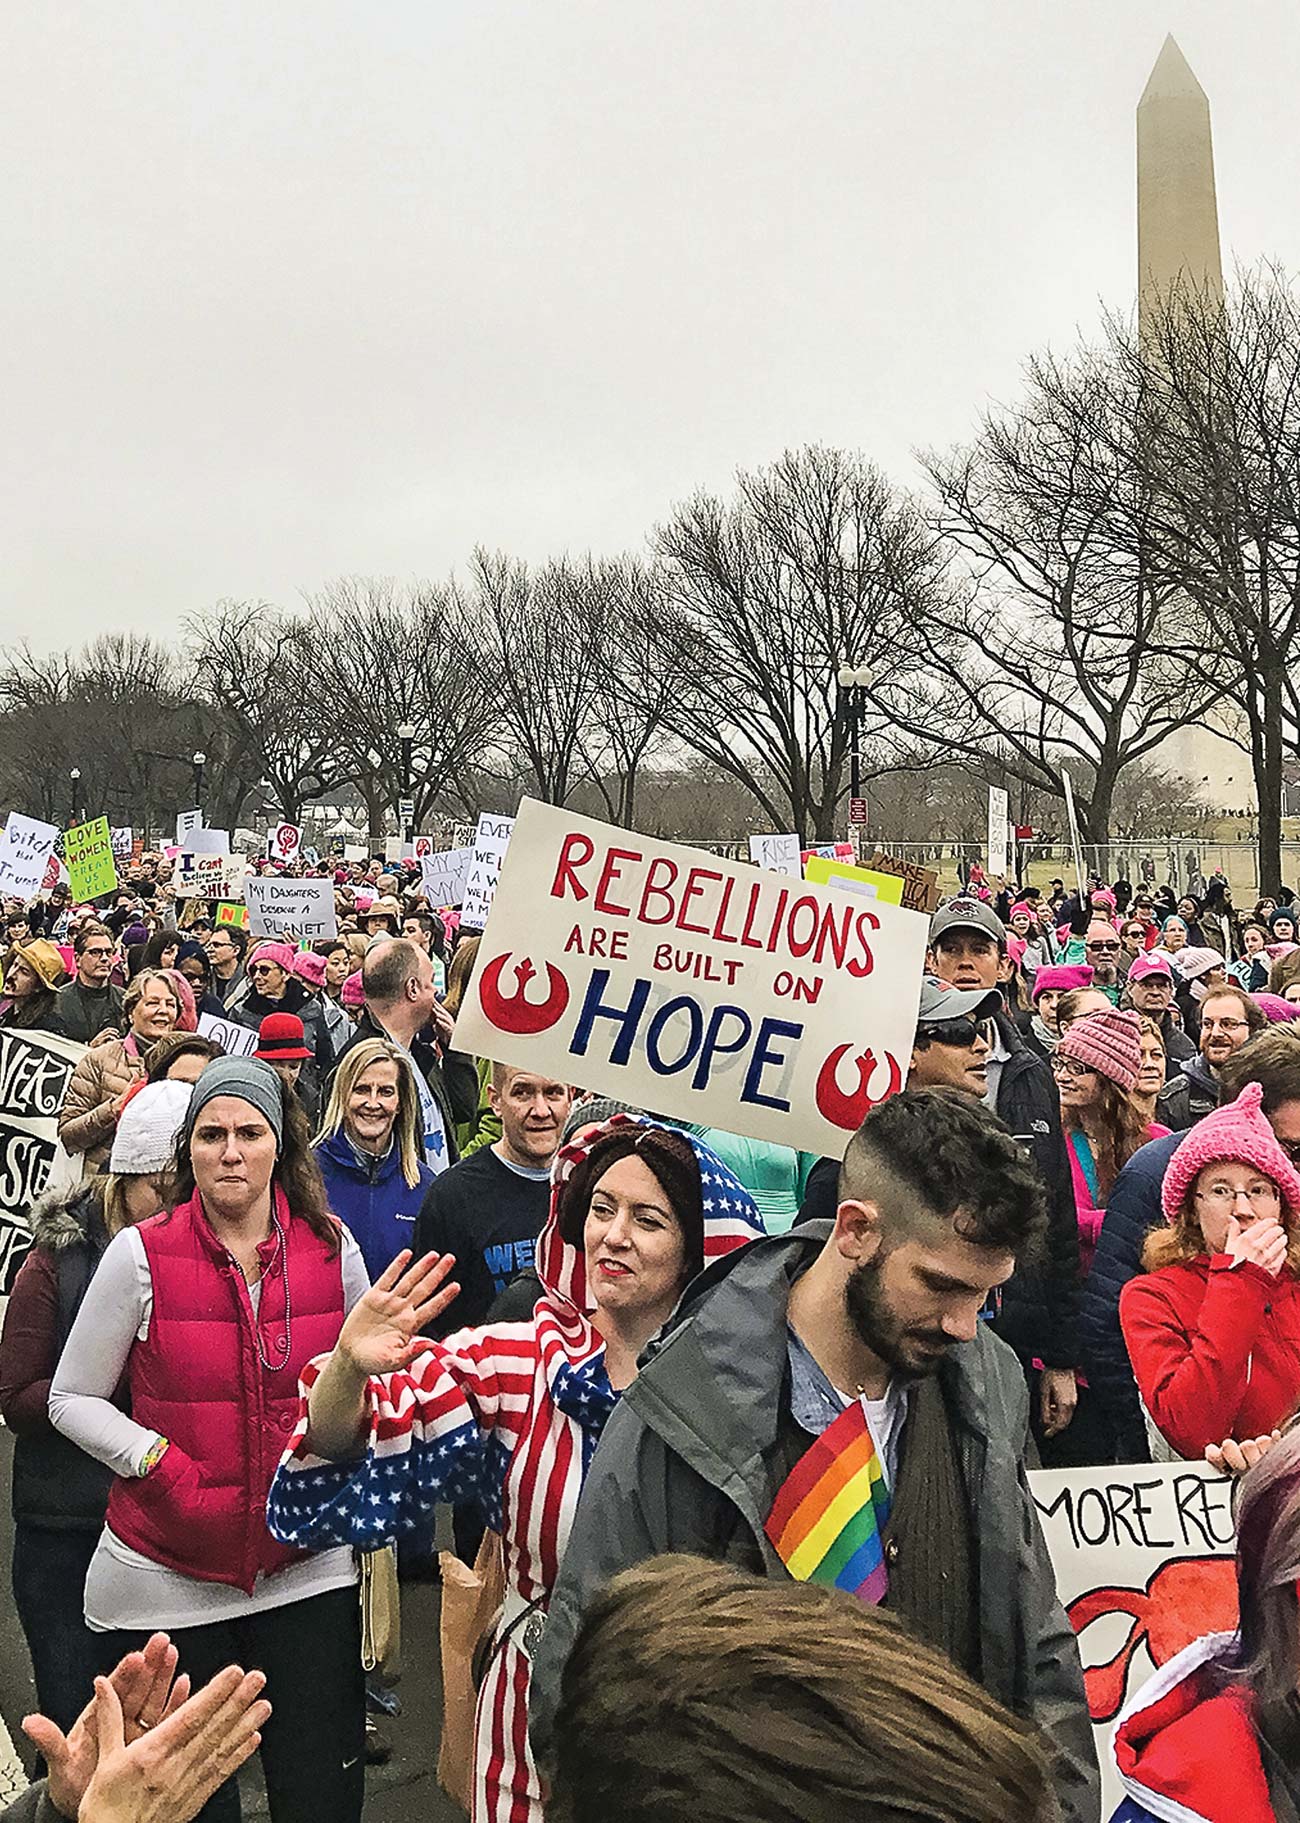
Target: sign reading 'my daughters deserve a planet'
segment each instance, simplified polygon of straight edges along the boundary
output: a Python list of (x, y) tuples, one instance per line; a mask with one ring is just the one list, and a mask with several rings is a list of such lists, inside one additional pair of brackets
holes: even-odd
[(516, 819), (480, 947), (478, 966), (452, 1036), (456, 1049), (538, 1070), (671, 1116), (836, 1157), (870, 1108), (902, 1087), (913, 1042), (928, 926), (921, 914), (651, 839), (527, 799)]
[(270, 876), (259, 879), (248, 877), (244, 889), (249, 912), (248, 929), (252, 937), (281, 937), (291, 940), (312, 940), (337, 936), (333, 881), (313, 878), (291, 879)]

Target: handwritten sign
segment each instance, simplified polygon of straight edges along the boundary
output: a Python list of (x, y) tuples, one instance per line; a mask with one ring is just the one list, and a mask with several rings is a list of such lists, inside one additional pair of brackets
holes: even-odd
[(877, 850), (866, 861), (865, 865), (872, 873), (896, 875), (903, 880), (901, 903), (905, 909), (915, 910), (930, 915), (937, 909), (940, 901), (938, 874), (914, 863), (886, 855)]
[(1083, 1470), (1031, 1471), (1029, 1481), (1052, 1561), (1060, 1598), (1078, 1637), (1103, 1780), (1102, 1816), (1110, 1816), (1122, 1798), (1108, 1741), (1119, 1710), (1152, 1673), (1200, 1635), (1234, 1628), (1237, 1615), (1231, 1478), (1217, 1476), (1205, 1463), (1184, 1462), (1164, 1465), (1112, 1466)]
[(31, 898), (41, 888), (49, 863), (54, 857), (54, 845), (60, 833), (57, 826), (24, 816), (15, 811), (10, 813), (0, 843), (0, 897)]
[(462, 926), (471, 929), (482, 929), (487, 922), (504, 859), (510, 842), (515, 819), (507, 816), (494, 816), (481, 812), (471, 851), (471, 856), (466, 875), (462, 903)]
[(755, 871), (750, 866), (644, 837), (526, 799), (516, 823), (479, 953), (479, 964), (452, 1041), (475, 1055), (537, 1069), (673, 1116), (838, 1157), (870, 1107), (901, 1088), (912, 1046), (927, 935), (925, 919), (899, 908)]
[(302, 842), (302, 828), (287, 822), (281, 822), (270, 833), (267, 838), (267, 853), (272, 858), (287, 862), (297, 858)]
[(762, 834), (749, 836), (749, 850), (751, 862), (764, 869), (797, 878), (802, 876), (800, 844), (797, 834)]
[(69, 829), (65, 834), (65, 861), (68, 871), (70, 892), (75, 902), (84, 903), (116, 890), (118, 882), (108, 821), (103, 816)]
[(214, 923), (219, 926), (232, 926), (240, 928), (248, 928), (248, 907), (243, 904), (228, 902), (218, 903)]
[(57, 1147), (57, 1119), (74, 1067), (88, 1047), (40, 1030), (0, 1030), (0, 1291), (7, 1295), (31, 1240), (29, 1210), (44, 1191)]
[(245, 884), (245, 895), (249, 910), (249, 932), (256, 937), (285, 937), (304, 940), (335, 937), (337, 933), (333, 883), (319, 878), (290, 879), (273, 876), (261, 879), (249, 878)]
[(203, 822), (203, 813), (201, 807), (178, 813), (175, 826), (176, 844), (178, 848), (183, 847), (192, 831), (201, 827)]
[(473, 853), (472, 848), (436, 852), (423, 856), (420, 861), (424, 892), (431, 906), (459, 906), (463, 902), (467, 876)]
[(226, 1054), (232, 1056), (250, 1056), (256, 1051), (259, 1036), (257, 1031), (237, 1021), (223, 1018), (203, 1012), (198, 1018), (197, 1029), (201, 1035), (221, 1045)]
[(129, 826), (110, 826), (111, 845), (115, 859), (119, 861), (132, 859), (134, 847), (133, 829)]
[(988, 792), (987, 841), (986, 846), (988, 874), (994, 879), (1006, 876), (1008, 869), (1008, 822), (1009, 802), (1007, 790), (989, 785)]
[(902, 900), (903, 882), (897, 876), (876, 873), (855, 865), (814, 855), (805, 867), (805, 878), (819, 884), (827, 884), (891, 904), (900, 905)]
[(232, 901), (242, 896), (247, 865), (243, 857), (229, 853), (183, 852), (177, 858), (172, 882), (178, 898), (195, 897)]

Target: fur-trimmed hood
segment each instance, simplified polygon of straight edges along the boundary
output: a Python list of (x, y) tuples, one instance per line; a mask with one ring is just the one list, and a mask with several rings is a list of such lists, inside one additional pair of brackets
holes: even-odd
[(98, 1199), (93, 1188), (82, 1185), (75, 1185), (46, 1194), (34, 1204), (30, 1214), (34, 1246), (56, 1253), (89, 1241), (92, 1227), (100, 1222)]

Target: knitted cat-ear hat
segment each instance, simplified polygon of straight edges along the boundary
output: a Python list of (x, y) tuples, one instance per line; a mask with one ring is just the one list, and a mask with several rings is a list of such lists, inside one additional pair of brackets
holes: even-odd
[(1177, 1222), (1201, 1170), (1217, 1162), (1236, 1162), (1255, 1168), (1276, 1184), (1289, 1217), (1300, 1221), (1300, 1174), (1277, 1140), (1271, 1126), (1261, 1110), (1263, 1093), (1260, 1083), (1248, 1083), (1234, 1102), (1216, 1110), (1192, 1127), (1171, 1158), (1162, 1185), (1162, 1208), (1169, 1223)]

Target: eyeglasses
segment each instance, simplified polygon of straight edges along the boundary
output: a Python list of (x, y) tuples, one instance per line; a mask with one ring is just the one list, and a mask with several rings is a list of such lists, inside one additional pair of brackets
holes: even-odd
[(81, 952), (83, 957), (97, 959), (111, 958), (114, 953), (112, 946), (88, 946)]
[(1091, 1068), (1070, 1057), (1062, 1057), (1058, 1055), (1052, 1059), (1052, 1069), (1055, 1076), (1075, 1079), (1096, 1074)]
[(1244, 1019), (1202, 1019), (1201, 1028), (1202, 1033), (1221, 1031), (1228, 1034), (1247, 1029), (1249, 1022)]
[(1270, 1208), (1280, 1201), (1280, 1193), (1277, 1186), (1271, 1182), (1260, 1182), (1245, 1186), (1233, 1186), (1226, 1183), (1215, 1183), (1203, 1191), (1199, 1190), (1195, 1193), (1200, 1200), (1216, 1205), (1234, 1205), (1244, 1195), (1254, 1208)]

